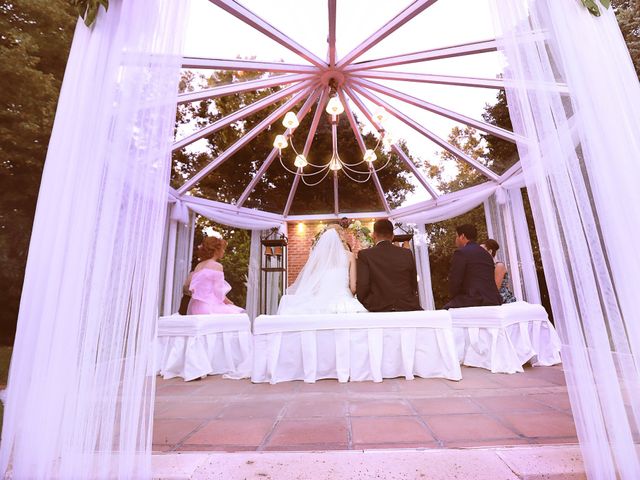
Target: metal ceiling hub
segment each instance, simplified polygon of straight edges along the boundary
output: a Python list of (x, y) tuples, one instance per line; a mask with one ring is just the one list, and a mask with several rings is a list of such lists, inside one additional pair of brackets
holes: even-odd
[(333, 83), (337, 87), (342, 86), (345, 81), (345, 75), (342, 70), (334, 69), (329, 69), (321, 74), (320, 79), (322, 84), (329, 87)]

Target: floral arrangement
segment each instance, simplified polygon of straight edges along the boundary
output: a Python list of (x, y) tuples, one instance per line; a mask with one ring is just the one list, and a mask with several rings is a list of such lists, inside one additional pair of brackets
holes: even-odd
[(356, 220), (350, 224), (347, 228), (354, 236), (358, 240), (360, 244), (363, 248), (367, 248), (373, 245), (373, 240), (370, 229), (362, 224), (360, 220)]
[[(360, 244), (362, 248), (367, 248), (373, 245), (373, 240), (371, 234), (371, 230), (367, 227), (363, 225), (361, 221), (355, 220), (348, 225), (345, 230), (348, 230)], [(327, 225), (316, 234), (312, 242), (312, 249), (316, 245), (321, 235), (326, 232), (329, 228), (333, 228), (331, 225)]]

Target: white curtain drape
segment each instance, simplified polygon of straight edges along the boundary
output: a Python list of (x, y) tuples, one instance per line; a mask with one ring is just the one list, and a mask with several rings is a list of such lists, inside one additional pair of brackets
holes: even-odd
[(221, 224), (243, 229), (250, 230), (258, 229), (265, 230), (276, 227), (280, 227), (283, 221), (280, 215), (245, 208), (239, 209), (235, 206), (196, 198), (182, 197), (174, 200), (180, 209), (188, 209), (213, 221)]
[(249, 317), (252, 321), (258, 316), (260, 307), (260, 294), (259, 289), (260, 275), (261, 237), (262, 231), (258, 230), (251, 230), (251, 236), (250, 253), (249, 266), (247, 278), (247, 292), (245, 309)]
[[(640, 320), (635, 279), (640, 271), (640, 257), (634, 253), (634, 244), (640, 233), (640, 223), (634, 210), (640, 203), (640, 190), (637, 185), (640, 174), (640, 85), (613, 12), (605, 9), (601, 17), (593, 17), (578, 1), (536, 0), (494, 0), (493, 4), (501, 50), (508, 61), (505, 75), (510, 116), (519, 139), (518, 148), (531, 203), (556, 322), (563, 344), (562, 353), (574, 418), (588, 474), (592, 479), (640, 479), (640, 463), (632, 432), (640, 430)], [(566, 83), (569, 95), (535, 86), (556, 82)]]
[(421, 224), (415, 227), (414, 244), (416, 268), (418, 276), (418, 290), (421, 307), (425, 310), (435, 310), (435, 303), (433, 295), (428, 246), (425, 240), (425, 226)]
[(456, 192), (442, 196), (436, 200), (397, 209), (392, 212), (393, 220), (405, 223), (427, 224), (434, 223), (461, 215), (480, 205), (499, 189), (504, 190), (518, 189), (523, 186), (524, 179), (520, 171), (510, 177), (500, 184), (490, 181), (468, 189), (463, 192)]
[(485, 215), (489, 237), (495, 239), (500, 246), (497, 256), (499, 260), (504, 261), (510, 276), (512, 290), (517, 299), (539, 304), (541, 300), (538, 282), (527, 221), (523, 203), (521, 190), (517, 188), (512, 190), (498, 189), (496, 193), (485, 201)]
[(0, 473), (3, 477), (10, 468), (12, 478), (150, 478), (151, 439), (154, 395), (153, 346), (158, 309), (159, 274), (170, 165), (170, 148), (173, 132), (181, 57), (180, 52), (188, 3), (169, 0), (112, 1), (107, 14), (101, 10), (95, 26), (89, 29), (79, 22), (67, 66), (42, 179), (30, 247), (8, 385), (0, 457)]
[(178, 312), (183, 292), (184, 283), (191, 269), (191, 262), (193, 254), (195, 227), (195, 214), (185, 209), (183, 211), (174, 204), (170, 208), (171, 214), (169, 218), (165, 253), (164, 257), (166, 265), (164, 272), (163, 306), (161, 311), (162, 315), (169, 315)]

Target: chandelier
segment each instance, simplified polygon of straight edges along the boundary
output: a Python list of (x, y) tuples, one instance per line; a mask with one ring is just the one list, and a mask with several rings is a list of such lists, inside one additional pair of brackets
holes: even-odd
[[(376, 173), (385, 168), (390, 163), (390, 156), (387, 156), (386, 162), (380, 166), (375, 165), (378, 158), (376, 153), (381, 147), (390, 148), (394, 143), (393, 137), (384, 129), (379, 130), (380, 135), (374, 148), (365, 150), (361, 160), (353, 163), (346, 162), (339, 156), (337, 137), (338, 115), (343, 114), (345, 110), (334, 85), (331, 85), (328, 101), (325, 110), (330, 117), (332, 136), (332, 154), (329, 161), (324, 164), (311, 163), (306, 157), (295, 148), (293, 137), (293, 132), (299, 125), (298, 117), (294, 112), (290, 111), (285, 114), (282, 123), (287, 130), (284, 134), (276, 135), (273, 145), (278, 151), (280, 163), (285, 170), (300, 177), (304, 184), (308, 186), (315, 186), (321, 183), (332, 171), (336, 177), (340, 170), (351, 180), (358, 183), (365, 183), (371, 178), (372, 174)], [(295, 154), (294, 165), (298, 170), (293, 170), (284, 163), (282, 153), (289, 145)], [(373, 116), (375, 121), (382, 125), (387, 118), (387, 112), (381, 107), (377, 107)], [(364, 177), (356, 178), (356, 174)]]

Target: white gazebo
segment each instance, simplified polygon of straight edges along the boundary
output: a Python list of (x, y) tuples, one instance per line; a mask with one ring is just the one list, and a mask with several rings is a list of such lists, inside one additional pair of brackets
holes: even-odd
[[(327, 50), (325, 60), (238, 2), (231, 0), (209, 0), (212, 4), (299, 57), (299, 62), (277, 62), (216, 58), (215, 44), (209, 59), (182, 56), (189, 3), (166, 0), (114, 0), (90, 30), (80, 23), (76, 30), (47, 157), (32, 236), (11, 370), (2, 436), (1, 469), (17, 478), (149, 477), (155, 377), (153, 349), (158, 313), (173, 313), (189, 263), (195, 213), (227, 225), (253, 230), (247, 309), (255, 311), (258, 246), (261, 231), (300, 220), (385, 217), (419, 226), (454, 217), (484, 204), (490, 234), (503, 245), (517, 297), (538, 303), (540, 298), (520, 189), (528, 188), (557, 327), (563, 342), (563, 356), (575, 420), (588, 473), (595, 478), (639, 478), (640, 463), (634, 438), (640, 426), (640, 334), (633, 277), (640, 269), (640, 257), (629, 251), (640, 231), (634, 209), (640, 202), (636, 185), (640, 167), (640, 87), (612, 11), (602, 8), (603, 16), (594, 18), (577, 0), (491, 0), (496, 36), (475, 42), (422, 49), (417, 37), (414, 49), (392, 56), (363, 59), (370, 50), (417, 17), (430, 14), (430, 8), (446, 0), (414, 0), (344, 55), (337, 48), (338, 1), (327, 0)], [(381, 167), (375, 162), (356, 118), (365, 119), (381, 143), (388, 135), (381, 116), (385, 115), (479, 172), (487, 181), (467, 189), (442, 195), (425, 172), (396, 143), (385, 144), (414, 178), (419, 202), (391, 209), (378, 176)], [(317, 166), (308, 161), (318, 124), (330, 107), (342, 108), (363, 156), (355, 175), (373, 183), (383, 210), (375, 212), (349, 212), (340, 207), (339, 175), (353, 174), (354, 164), (339, 159)], [(444, 107), (395, 87), (395, 82), (506, 90), (513, 132)], [(430, 113), (516, 144), (521, 159), (505, 172), (496, 173), (434, 132), (403, 106)], [(281, 136), (233, 204), (196, 196), (198, 183), (259, 136)], [(169, 187), (171, 153), (278, 104), (263, 120), (176, 189)], [(314, 115), (293, 169), (286, 204), (280, 212), (257, 211), (245, 205), (264, 175), (281, 160), (281, 151), (306, 115)], [(284, 87), (183, 137), (173, 140), (176, 105), (273, 87)], [(501, 79), (417, 72), (412, 66), (443, 59), (464, 60), (488, 52), (501, 52), (507, 63)], [(333, 211), (312, 215), (290, 214), (299, 185), (314, 169), (332, 180)], [(263, 72), (257, 79), (177, 94), (181, 68)], [(416, 250), (422, 305), (433, 309), (427, 248), (423, 245)], [(333, 151), (338, 152), (336, 115), (332, 121)], [(290, 110), (296, 112), (287, 129), (279, 123)]]

